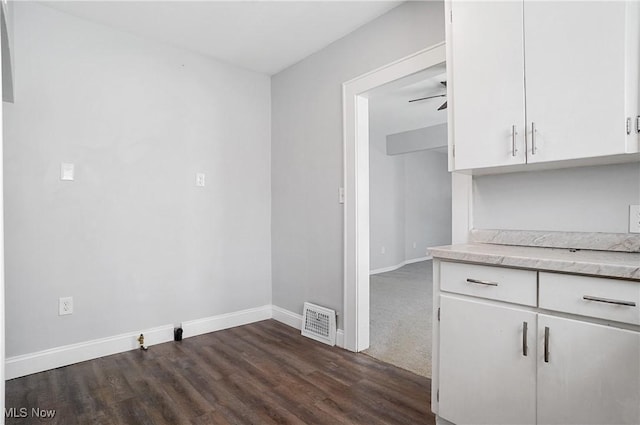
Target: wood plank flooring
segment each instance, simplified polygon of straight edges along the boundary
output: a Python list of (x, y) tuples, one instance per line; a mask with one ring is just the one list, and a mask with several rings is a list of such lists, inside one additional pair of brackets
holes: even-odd
[[(58, 424), (62, 425), (153, 424), (187, 425), (230, 424), (434, 424), (435, 420), (430, 408), (430, 380), (369, 357), (322, 344), (301, 336), (299, 331), (272, 320), (268, 320), (244, 326), (154, 346), (147, 351), (131, 351), (7, 381), (6, 388), (6, 409), (15, 408), (13, 417), (6, 418), (6, 424)], [(36, 418), (32, 409), (56, 410), (54, 419)]]

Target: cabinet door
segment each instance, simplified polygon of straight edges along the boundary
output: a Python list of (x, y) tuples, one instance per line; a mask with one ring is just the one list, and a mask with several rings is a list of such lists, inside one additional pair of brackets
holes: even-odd
[(628, 139), (627, 152), (640, 152), (640, 2), (634, 1), (627, 3), (627, 22), (626, 26), (627, 34), (627, 55), (628, 61), (626, 82), (627, 80), (627, 88), (628, 114), (631, 118), (635, 117), (635, 126), (632, 122), (632, 129), (631, 134)]
[[(625, 153), (627, 144), (626, 123), (627, 118), (625, 97), (627, 66), (625, 54), (627, 40), (626, 11), (630, 4), (620, 1), (595, 1), (547, 2), (526, 0), (524, 4), (524, 31), (526, 66), (526, 108), (529, 163), (600, 156)], [(531, 130), (535, 125), (535, 135)]]
[[(640, 333), (572, 320), (539, 314), (538, 319), (538, 362), (538, 422), (542, 424), (640, 424)], [(545, 328), (549, 328), (548, 337), (548, 357), (545, 362)]]
[[(454, 168), (458, 170), (525, 163), (524, 74), (523, 35), (523, 6), (521, 2), (493, 2), (475, 1), (471, 2), (452, 2), (449, 27), (447, 32), (448, 40), (450, 76), (453, 80), (449, 86), (451, 136), (454, 146)], [(517, 134), (513, 141), (513, 125)]]
[[(447, 295), (441, 295), (440, 334), (439, 416), (458, 424), (535, 424), (536, 326), (536, 314), (518, 309), (495, 306), (487, 303), (466, 300)], [(528, 344), (527, 355), (523, 351), (523, 343)], [(527, 329), (526, 338), (523, 333), (525, 322)]]

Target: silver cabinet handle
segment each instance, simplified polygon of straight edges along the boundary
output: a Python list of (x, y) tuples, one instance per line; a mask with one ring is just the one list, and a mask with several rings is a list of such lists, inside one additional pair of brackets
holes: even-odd
[(593, 301), (618, 305), (636, 307), (636, 303), (631, 301), (626, 301), (610, 299), (592, 296), (586, 295), (584, 295), (583, 298), (584, 300)]
[(525, 320), (525, 322), (523, 322), (523, 331), (522, 346), (522, 350), (523, 356), (527, 356), (528, 354), (527, 338), (528, 330), (528, 324)]
[(516, 138), (517, 132), (516, 125), (512, 125), (511, 137), (512, 141), (512, 156), (515, 157), (516, 157), (517, 152), (516, 143)]
[(531, 124), (531, 139), (532, 155), (535, 155), (537, 150), (536, 145), (536, 129), (535, 124), (533, 121)]
[(545, 327), (544, 336), (544, 362), (548, 363), (549, 361), (549, 327)]
[(496, 282), (481, 280), (474, 279), (470, 278), (465, 279), (468, 283), (472, 283), (485, 285), (490, 286), (498, 286), (498, 283)]

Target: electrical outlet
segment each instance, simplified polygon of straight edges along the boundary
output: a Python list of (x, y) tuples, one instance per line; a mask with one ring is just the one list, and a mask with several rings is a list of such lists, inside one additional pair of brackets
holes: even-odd
[(640, 233), (640, 205), (629, 205), (629, 233)]
[(59, 298), (59, 314), (60, 316), (65, 315), (69, 315), (73, 313), (73, 297), (63, 297)]
[(414, 240), (413, 245), (413, 249), (416, 249), (417, 248), (417, 244)]
[(383, 245), (381, 248), (381, 254), (386, 254), (386, 249)]

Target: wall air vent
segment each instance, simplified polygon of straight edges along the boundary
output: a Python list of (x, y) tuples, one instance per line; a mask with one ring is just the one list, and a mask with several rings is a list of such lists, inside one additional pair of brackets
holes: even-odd
[(336, 342), (336, 315), (335, 311), (327, 308), (315, 305), (311, 303), (305, 302), (304, 305), (302, 329), (302, 335), (332, 346), (334, 346)]

